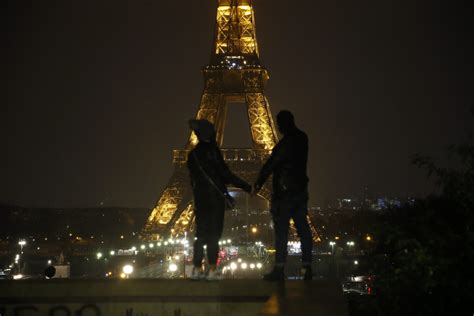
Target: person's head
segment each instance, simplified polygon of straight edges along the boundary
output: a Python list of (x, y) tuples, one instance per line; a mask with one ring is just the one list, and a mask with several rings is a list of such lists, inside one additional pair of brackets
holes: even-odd
[(200, 142), (201, 141), (206, 142), (210, 142), (215, 139), (215, 132), (214, 125), (207, 120), (203, 119), (191, 119), (187, 122), (189, 123), (189, 127), (194, 131)]
[(294, 116), (291, 112), (286, 110), (283, 110), (278, 113), (276, 118), (278, 130), (283, 134), (286, 134), (295, 128)]

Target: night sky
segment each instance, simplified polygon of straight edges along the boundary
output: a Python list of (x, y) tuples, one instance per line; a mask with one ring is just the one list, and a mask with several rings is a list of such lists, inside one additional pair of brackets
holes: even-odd
[[(189, 133), (186, 122), (196, 113), (203, 87), (201, 67), (208, 63), (213, 39), (216, 2), (209, 0), (168, 1), (158, 0), (10, 1), (4, 1), (8, 17), (3, 36), (2, 97), (0, 175), (0, 202), (29, 206), (58, 207), (113, 206), (153, 206), (172, 174), (172, 149), (183, 149)], [(473, 66), (472, 36), (467, 30), (473, 7), (462, 1), (383, 1), (256, 0), (255, 5), (257, 32), (262, 62), (269, 70), (270, 80), (266, 91), (274, 117), (280, 109), (289, 109), (295, 114), (297, 125), (307, 132), (310, 139), (309, 175), (312, 205), (324, 205), (329, 199), (360, 195), (365, 187), (373, 195), (406, 196), (422, 196), (433, 190), (424, 172), (410, 164), (410, 155), (420, 153), (442, 159), (446, 146), (463, 141), (474, 124), (470, 110), (473, 103), (472, 80)], [(247, 128), (244, 112), (237, 109), (227, 130), (225, 144), (229, 147), (251, 143), (239, 137), (243, 125)]]

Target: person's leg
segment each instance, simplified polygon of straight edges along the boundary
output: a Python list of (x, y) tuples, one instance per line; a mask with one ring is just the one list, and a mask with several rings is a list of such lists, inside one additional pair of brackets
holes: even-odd
[(311, 265), (312, 259), (312, 236), (310, 228), (307, 219), (306, 214), (307, 216), (307, 211), (303, 209), (299, 209), (295, 211), (293, 218), (297, 232), (301, 242), (302, 260), (302, 265)]
[(287, 250), (289, 227), (289, 222), (290, 218), (289, 213), (286, 202), (280, 202), (276, 205), (275, 214), (274, 212), (273, 217), (275, 236), (275, 248), (276, 252), (275, 263), (276, 266), (284, 266), (286, 262), (287, 254)]
[(204, 252), (203, 248), (206, 243), (206, 237), (208, 229), (207, 222), (205, 216), (206, 215), (203, 211), (207, 206), (204, 199), (202, 199), (199, 195), (195, 196), (195, 222), (196, 226), (195, 235), (196, 239), (193, 246), (193, 264), (195, 268), (202, 269), (202, 261), (204, 257)]
[(312, 235), (307, 218), (307, 199), (301, 198), (297, 198), (294, 203), (293, 218), (297, 232), (301, 242), (302, 259), (302, 263), (304, 278), (306, 280), (312, 280), (312, 271), (311, 267), (312, 257)]
[(223, 229), (224, 211), (223, 205), (224, 205), (222, 200), (222, 205), (219, 204), (215, 205), (213, 209), (211, 209), (208, 218), (208, 228), (206, 241), (207, 245), (207, 256), (209, 265), (216, 266), (219, 249), (218, 241), (221, 237)]
[(204, 243), (204, 239), (201, 237), (197, 237), (197, 238), (194, 243), (193, 251), (194, 253), (193, 260), (193, 264), (195, 268), (201, 268), (202, 266), (202, 262), (204, 255), (203, 249)]
[(214, 235), (215, 236), (210, 236), (207, 243), (207, 255), (209, 267), (209, 274), (214, 273), (215, 274), (218, 255), (219, 247), (218, 242), (219, 238), (218, 237)]
[(205, 242), (203, 238), (198, 236), (194, 243), (193, 248), (194, 252), (193, 259), (193, 269), (191, 274), (190, 277), (191, 280), (200, 280), (204, 278), (204, 272), (202, 263), (203, 257), (204, 256), (203, 249)]
[(208, 240), (207, 241), (207, 252), (208, 264), (211, 266), (215, 266), (217, 262), (218, 253), (219, 249), (218, 242), (218, 237), (214, 235), (215, 236), (209, 236)]
[(208, 239), (207, 248), (207, 256), (209, 264), (209, 269), (206, 278), (209, 281), (217, 281), (221, 279), (221, 277), (217, 272), (217, 263), (219, 247), (218, 242), (219, 238), (217, 235), (213, 235)]
[(273, 218), (275, 237), (275, 248), (276, 252), (275, 257), (275, 265), (273, 269), (270, 273), (264, 275), (263, 279), (269, 281), (283, 281), (285, 277), (284, 274), (284, 267), (286, 262), (287, 252), (288, 235), (289, 227), (289, 213), (285, 203), (281, 201), (277, 202), (273, 201), (271, 211)]
[(209, 233), (207, 241), (207, 256), (209, 265), (209, 269), (207, 277), (207, 280), (211, 281), (215, 281), (220, 279), (220, 277), (217, 273), (216, 268), (219, 250), (218, 242), (221, 237), (223, 228), (224, 212), (224, 208), (219, 209), (213, 214), (210, 227), (211, 227), (211, 231)]

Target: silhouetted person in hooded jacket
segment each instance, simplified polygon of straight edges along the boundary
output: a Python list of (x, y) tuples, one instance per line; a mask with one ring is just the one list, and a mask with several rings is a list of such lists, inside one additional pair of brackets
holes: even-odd
[(276, 257), (274, 269), (264, 276), (264, 280), (275, 281), (285, 280), (284, 270), (287, 254), (287, 247), (290, 219), (292, 218), (301, 241), (302, 259), (302, 271), (305, 280), (312, 280), (311, 264), (312, 258), (312, 237), (310, 228), (307, 220), (308, 184), (307, 170), (308, 148), (308, 138), (306, 134), (296, 127), (292, 113), (285, 110), (278, 113), (277, 118), (277, 126), (283, 137), (273, 149), (271, 155), (262, 168), (254, 185), (254, 193), (259, 191), (269, 176), (273, 174), (272, 184), (273, 188), (271, 204), (271, 212), (274, 224)]
[[(219, 247), (218, 242), (222, 235), (224, 218), (225, 204), (224, 196), (227, 192), (226, 184), (231, 184), (250, 193), (252, 187), (246, 182), (231, 172), (224, 160), (215, 139), (216, 137), (214, 127), (208, 120), (189, 120), (190, 127), (195, 133), (199, 140), (199, 142), (194, 149), (189, 152), (187, 163), (190, 175), (194, 198), (196, 229), (196, 240), (194, 244), (193, 272), (191, 278), (196, 280), (206, 278), (209, 280), (217, 280), (216, 267)], [(203, 250), (203, 245), (207, 245), (207, 255), (209, 266), (209, 271), (206, 277), (202, 268)]]

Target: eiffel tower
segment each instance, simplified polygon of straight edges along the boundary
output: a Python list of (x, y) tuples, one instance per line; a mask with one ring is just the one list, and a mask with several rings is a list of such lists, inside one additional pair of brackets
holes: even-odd
[[(212, 53), (209, 64), (203, 68), (204, 88), (196, 118), (209, 120), (215, 125), (217, 143), (221, 147), (223, 143), (227, 110), (230, 103), (241, 103), (247, 110), (253, 147), (246, 149), (222, 149), (224, 159), (234, 173), (251, 183), (255, 180), (261, 167), (270, 154), (278, 138), (264, 89), (269, 77), (267, 71), (260, 63), (255, 24), (254, 12), (252, 0), (218, 0), (215, 35)], [(153, 240), (183, 235), (187, 231), (192, 231), (194, 224), (192, 192), (190, 187), (186, 161), (188, 153), (197, 143), (197, 136), (191, 132), (185, 150), (174, 150), (173, 155), (174, 171), (172, 176), (150, 215), (142, 232), (142, 238)], [(265, 200), (269, 200), (271, 192), (268, 182), (258, 194)], [(318, 236), (313, 230), (313, 236)]]

